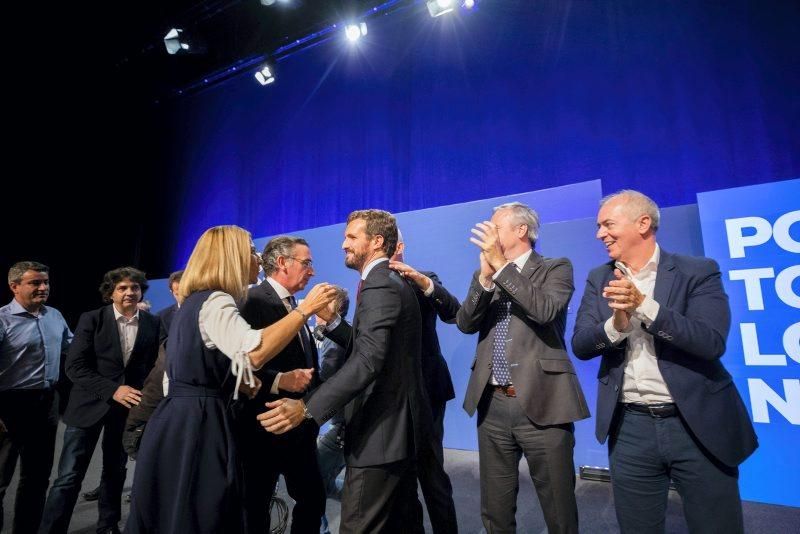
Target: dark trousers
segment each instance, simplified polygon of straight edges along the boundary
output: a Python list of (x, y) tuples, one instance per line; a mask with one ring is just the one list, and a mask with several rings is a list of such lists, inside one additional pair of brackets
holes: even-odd
[[(320, 473), (327, 497), (341, 501), (342, 489), (337, 477), (345, 466), (344, 451), (344, 422), (338, 422), (331, 425), (325, 434), (321, 435), (317, 441), (317, 454)], [(326, 515), (322, 514), (320, 534), (330, 534), (329, 524)]]
[(262, 534), (270, 531), (269, 503), (280, 475), (284, 476), (288, 493), (295, 502), (292, 513), (291, 533), (319, 534), (322, 515), (325, 511), (326, 496), (318, 464), (316, 440), (319, 429), (312, 422), (304, 422), (297, 428), (283, 435), (273, 435), (254, 425), (248, 425), (240, 441), (245, 483), (245, 509), (247, 517), (248, 531), (253, 534)]
[(404, 533), (423, 533), (422, 511), (417, 496), (417, 475), (412, 458), (396, 462), (370, 467), (347, 467), (342, 496), (340, 534)]
[(578, 533), (578, 515), (575, 494), (575, 472), (573, 459), (574, 439), (574, 424), (539, 426), (529, 420), (517, 399), (488, 388), (478, 407), (478, 427), (482, 520), (488, 534), (516, 533), (516, 505), (518, 490), (518, 468), (520, 459), (524, 455), (540, 502), (549, 533)]
[(723, 465), (709, 455), (696, 441), (679, 415), (659, 418), (620, 407), (616, 430), (609, 441), (609, 455), (616, 514), (622, 533), (644, 534), (664, 532), (669, 483), (673, 480), (682, 499), (686, 519), (691, 533), (719, 533), (734, 534), (743, 532), (742, 510), (738, 487), (738, 468)]
[(341, 489), (337, 483), (337, 478), (345, 466), (344, 451), (344, 423), (335, 423), (329, 428), (325, 434), (321, 435), (317, 441), (317, 451), (318, 463), (326, 494), (326, 497), (341, 500)]
[(127, 457), (122, 447), (122, 435), (127, 411), (122, 407), (112, 405), (106, 415), (92, 426), (85, 428), (67, 426), (64, 435), (64, 441), (58, 468), (58, 475), (50, 490), (39, 530), (40, 533), (66, 533), (89, 464), (101, 432), (103, 433), (102, 448), (102, 471), (98, 504), (98, 515), (97, 530), (117, 528), (121, 514), (121, 496), (126, 474)]
[(20, 472), (15, 501), (13, 520), (13, 534), (27, 534), (36, 531), (42, 516), (49, 479), (53, 461), (55, 441), (58, 421), (57, 401), (53, 390), (11, 390), (0, 392), (0, 530), (3, 530), (4, 520), (3, 500), (14, 473), (18, 458), (20, 462)]
[(452, 487), (450, 479), (443, 466), (444, 461), (442, 444), (444, 431), (443, 426), (445, 411), (445, 402), (431, 402), (433, 421), (433, 434), (427, 444), (421, 444), (417, 456), (417, 470), (419, 481), (434, 534), (451, 534), (458, 532), (456, 513), (452, 495)]

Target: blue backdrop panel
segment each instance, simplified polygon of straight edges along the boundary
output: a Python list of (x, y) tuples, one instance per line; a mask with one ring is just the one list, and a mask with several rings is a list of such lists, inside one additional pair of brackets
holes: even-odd
[[(796, 506), (800, 506), (800, 456), (797, 452), (800, 441), (800, 179), (782, 182), (698, 194), (705, 251), (719, 262), (732, 310), (732, 327), (723, 361), (733, 376), (753, 419), (760, 445), (754, 454), (741, 468), (743, 498), (753, 500)], [(748, 290), (743, 278), (750, 279)]]

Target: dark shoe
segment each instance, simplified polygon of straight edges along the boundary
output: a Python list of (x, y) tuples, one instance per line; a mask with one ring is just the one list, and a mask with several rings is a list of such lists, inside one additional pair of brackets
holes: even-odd
[(99, 499), (100, 486), (99, 488), (99, 486), (94, 489), (83, 493), (82, 496), (86, 501), (95, 501)]

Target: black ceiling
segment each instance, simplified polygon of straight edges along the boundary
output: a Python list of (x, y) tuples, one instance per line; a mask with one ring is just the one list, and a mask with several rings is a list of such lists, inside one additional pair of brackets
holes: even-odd
[[(246, 58), (269, 55), (281, 46), (331, 25), (357, 16), (374, 7), (385, 4), (387, 0), (278, 0), (274, 5), (264, 6), (257, 0), (173, 0), (140, 2), (126, 11), (118, 4), (99, 8), (106, 11), (104, 29), (98, 28), (109, 50), (104, 59), (116, 82), (130, 88), (139, 98), (152, 100), (175, 95), (179, 89), (190, 87), (203, 78), (227, 68)], [(174, 56), (167, 55), (162, 38), (173, 27), (180, 27), (190, 36), (200, 39), (205, 45), (205, 53)]]

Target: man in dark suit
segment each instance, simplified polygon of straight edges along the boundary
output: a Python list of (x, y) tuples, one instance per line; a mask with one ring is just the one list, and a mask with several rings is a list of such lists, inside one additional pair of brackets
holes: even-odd
[(177, 303), (180, 281), (184, 270), (179, 270), (170, 274), (168, 281), (168, 287), (176, 302), (172, 305), (157, 312), (157, 314), (161, 320), (164, 330), (168, 333), (174, 316), (179, 308), (178, 301)]
[(738, 465), (757, 448), (756, 437), (746, 409), (730, 376), (719, 359), (724, 354), (730, 322), (729, 304), (721, 283), (719, 268), (713, 260), (667, 253), (655, 243), (660, 213), (655, 203), (642, 193), (628, 190), (604, 198), (597, 219), (597, 238), (604, 243), (612, 260), (590, 272), (579, 310), (572, 342), (574, 354), (583, 360), (601, 356), (596, 425), (596, 436), (601, 443), (609, 437), (609, 457), (617, 516), (622, 532), (639, 533), (664, 532), (668, 488), (672, 478), (682, 498), (688, 526), (692, 532), (742, 532), (742, 515), (738, 487)]
[[(255, 398), (247, 402), (244, 411), (239, 417), (241, 450), (245, 476), (245, 506), (248, 518), (248, 530), (254, 534), (261, 534), (269, 530), (269, 503), (280, 474), (284, 475), (289, 495), (295, 500), (292, 518), (292, 532), (319, 534), (321, 518), (325, 510), (326, 496), (317, 461), (316, 440), (320, 428), (312, 422), (306, 422), (286, 434), (276, 435), (265, 432), (255, 417), (265, 411), (264, 403), (284, 397), (299, 398), (319, 383), (317, 353), (316, 347), (308, 328), (304, 326), (293, 341), (255, 374), (261, 379), (263, 386)], [(249, 290), (248, 298), (241, 310), (242, 317), (255, 329), (268, 327), (283, 318), (296, 307), (294, 294), (303, 290), (314, 273), (312, 256), (307, 242), (299, 237), (280, 236), (270, 240), (263, 250), (262, 259), (266, 277), (265, 281)]]
[(482, 519), (487, 532), (515, 532), (516, 497), (518, 489), (518, 464), (522, 454), (526, 458), (549, 532), (578, 532), (578, 516), (575, 498), (574, 439), (574, 421), (590, 416), (573, 366), (568, 357), (564, 341), (567, 307), (574, 289), (571, 263), (565, 258), (550, 259), (541, 256), (532, 249), (538, 237), (539, 219), (535, 211), (519, 202), (497, 206), (490, 221), (478, 223), (470, 240), (480, 248), (480, 269), (475, 273), (467, 297), (457, 315), (458, 328), (465, 333), (480, 332), (477, 350), (464, 403), (465, 410), (471, 415), (478, 410), (478, 426)]
[(144, 273), (132, 267), (124, 267), (107, 272), (100, 287), (101, 296), (110, 305), (82, 314), (69, 350), (66, 365), (66, 373), (74, 384), (63, 419), (67, 425), (56, 479), (49, 493), (40, 527), (40, 533), (66, 533), (81, 485), (98, 439), (102, 430), (103, 467), (99, 502), (98, 532), (117, 532), (121, 511), (121, 495), (126, 473), (126, 456), (122, 446), (122, 434), (128, 409), (140, 401), (142, 384), (157, 358), (161, 330), (159, 317), (136, 308), (148, 286)]
[(344, 406), (346, 426), (345, 453), (347, 468), (342, 498), (340, 533), (422, 532), (422, 519), (416, 495), (416, 477), (414, 462), (417, 447), (429, 436), (430, 416), (424, 406), (420, 367), (421, 319), (414, 290), (399, 274), (389, 269), (388, 260), (394, 252), (397, 241), (397, 228), (394, 216), (382, 210), (361, 210), (350, 213), (342, 247), (345, 252), (345, 264), (361, 274), (354, 319), (352, 327), (338, 317), (323, 317), (330, 326), (327, 336), (348, 349), (349, 357), (341, 369), (304, 400), (284, 399), (268, 404), (270, 411), (257, 417), (269, 432), (283, 433), (309, 418), (321, 425)]
[(443, 441), (446, 402), (456, 397), (447, 363), (442, 355), (436, 328), (437, 317), (447, 323), (455, 323), (456, 315), (460, 307), (460, 302), (442, 286), (436, 274), (428, 271), (421, 272), (404, 263), (405, 244), (400, 231), (399, 239), (395, 253), (389, 266), (413, 283), (422, 318), (421, 363), (423, 382), (433, 420), (431, 440), (421, 445), (417, 460), (417, 473), (434, 534), (455, 533), (458, 529), (451, 482), (444, 468)]

